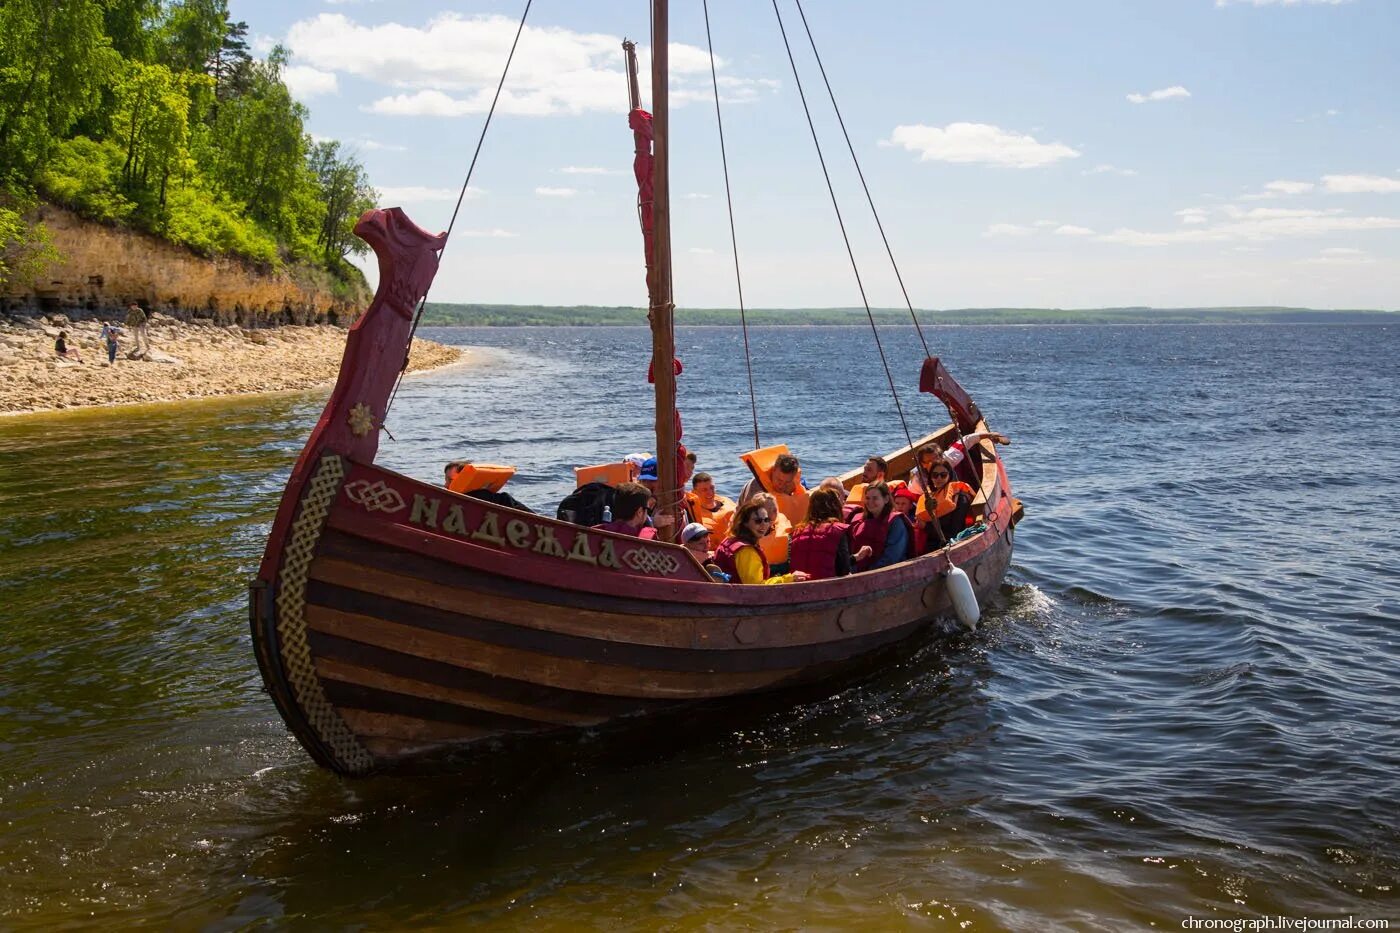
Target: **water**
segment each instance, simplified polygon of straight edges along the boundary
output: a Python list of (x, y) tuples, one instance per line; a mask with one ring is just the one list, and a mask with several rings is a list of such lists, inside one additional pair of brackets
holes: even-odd
[[(868, 680), (623, 742), (607, 737), (484, 763), (477, 772), (343, 781), (312, 766), (263, 693), (247, 636), (244, 582), (255, 567), (285, 475), (322, 402), (315, 393), (0, 421), (0, 672), (0, 929), (129, 924), (220, 930), (272, 925), (687, 928), (929, 925), (963, 929), (1179, 929), (1186, 916), (1397, 917), (1400, 885), (1400, 581), (1400, 411), (1396, 405), (1400, 326), (940, 327), (929, 336), (1013, 445), (1005, 452), (1017, 494), (1028, 504), (1011, 575), (978, 634), (927, 646)], [(540, 506), (567, 492), (572, 466), (651, 447), (642, 329), (485, 329), (428, 334), (482, 348), (475, 365), (411, 379), (399, 396), (381, 461), (427, 479), (460, 455), (517, 464), (516, 495)], [(811, 477), (846, 469), (903, 441), (867, 332), (843, 327), (757, 330), (753, 333), (763, 441), (788, 441)], [(725, 492), (736, 492), (751, 428), (738, 332), (680, 329), (686, 439)], [(901, 385), (912, 384), (919, 352), (912, 330), (885, 333)], [(903, 399), (919, 434), (939, 415), (926, 399)]]

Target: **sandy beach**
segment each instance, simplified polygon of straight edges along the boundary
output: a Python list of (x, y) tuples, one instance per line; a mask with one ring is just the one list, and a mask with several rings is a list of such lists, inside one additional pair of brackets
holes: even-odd
[[(152, 360), (131, 360), (125, 354), (135, 346), (134, 335), (123, 329), (115, 364), (109, 365), (100, 337), (101, 321), (70, 322), (62, 316), (0, 319), (0, 415), (88, 407), (177, 400), (311, 388), (335, 381), (346, 339), (346, 329), (328, 325), (284, 327), (252, 331), (205, 322), (187, 323), (156, 313), (149, 324)], [(409, 368), (415, 372), (460, 362), (465, 350), (415, 339)], [(67, 345), (80, 352), (81, 362), (58, 359), (53, 344), (61, 331), (67, 331)]]

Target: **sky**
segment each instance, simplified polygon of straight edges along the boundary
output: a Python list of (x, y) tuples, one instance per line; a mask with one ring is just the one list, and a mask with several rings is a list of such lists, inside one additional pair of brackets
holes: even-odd
[[(1384, 0), (804, 0), (804, 11), (910, 298), (919, 307), (1285, 306), (1400, 309), (1400, 1)], [(430, 300), (470, 303), (644, 305), (646, 300), (621, 40), (633, 37), (649, 55), (649, 4), (643, 0), (535, 0)], [(287, 83), (310, 111), (308, 132), (339, 140), (365, 164), (383, 206), (398, 206), (432, 232), (446, 228), (524, 5), (523, 0), (230, 0), (263, 54), (278, 42), (292, 51)], [(709, 0), (745, 302), (750, 308), (859, 306), (862, 302), (770, 1)], [(675, 299), (680, 307), (735, 307), (738, 303), (701, 0), (671, 3), (672, 184)], [(777, 0), (870, 305), (895, 308), (904, 302), (792, 0)]]

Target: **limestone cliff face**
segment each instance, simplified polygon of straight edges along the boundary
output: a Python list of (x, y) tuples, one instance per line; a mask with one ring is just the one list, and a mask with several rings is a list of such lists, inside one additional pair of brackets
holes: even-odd
[(372, 297), (366, 287), (337, 282), (328, 271), (309, 267), (289, 267), (276, 273), (235, 258), (207, 258), (145, 233), (91, 222), (59, 206), (41, 205), (30, 219), (44, 223), (61, 258), (33, 287), (6, 286), (10, 291), (0, 294), (0, 309), (16, 313), (61, 312), (73, 318), (121, 312), (132, 301), (181, 319), (208, 318), (222, 324), (237, 323), (245, 327), (274, 324), (351, 323)]

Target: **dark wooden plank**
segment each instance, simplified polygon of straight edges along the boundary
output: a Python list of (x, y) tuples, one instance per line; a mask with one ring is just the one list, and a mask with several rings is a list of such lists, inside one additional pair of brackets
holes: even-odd
[(454, 704), (328, 679), (321, 682), (328, 699), (339, 708), (389, 714), (436, 723), (466, 726), (478, 736), (539, 731), (554, 726), (533, 720), (459, 706)]
[(433, 745), (445, 742), (452, 743), (468, 742), (499, 735), (500, 731), (480, 728), (474, 726), (425, 720), (393, 714), (347, 707), (337, 711), (361, 740), (369, 738), (385, 738), (414, 743), (427, 743)]
[(672, 699), (695, 699), (729, 696), (771, 687), (798, 674), (798, 670), (728, 673), (706, 673), (642, 670), (615, 665), (545, 655), (485, 643), (421, 628), (308, 604), (306, 614), (309, 629), (497, 676), (508, 677), (568, 690), (625, 697)]
[(592, 716), (507, 702), (488, 695), (426, 682), (332, 659), (318, 658), (315, 663), (318, 675), (325, 679), (418, 697), (560, 726), (592, 726), (607, 721), (607, 716)]
[(615, 697), (566, 690), (540, 685), (509, 677), (486, 674), (459, 666), (415, 656), (316, 631), (310, 631), (307, 636), (315, 659), (330, 659), (445, 688), (462, 690), (535, 709), (606, 719), (643, 710), (658, 709), (668, 704), (660, 701)]

